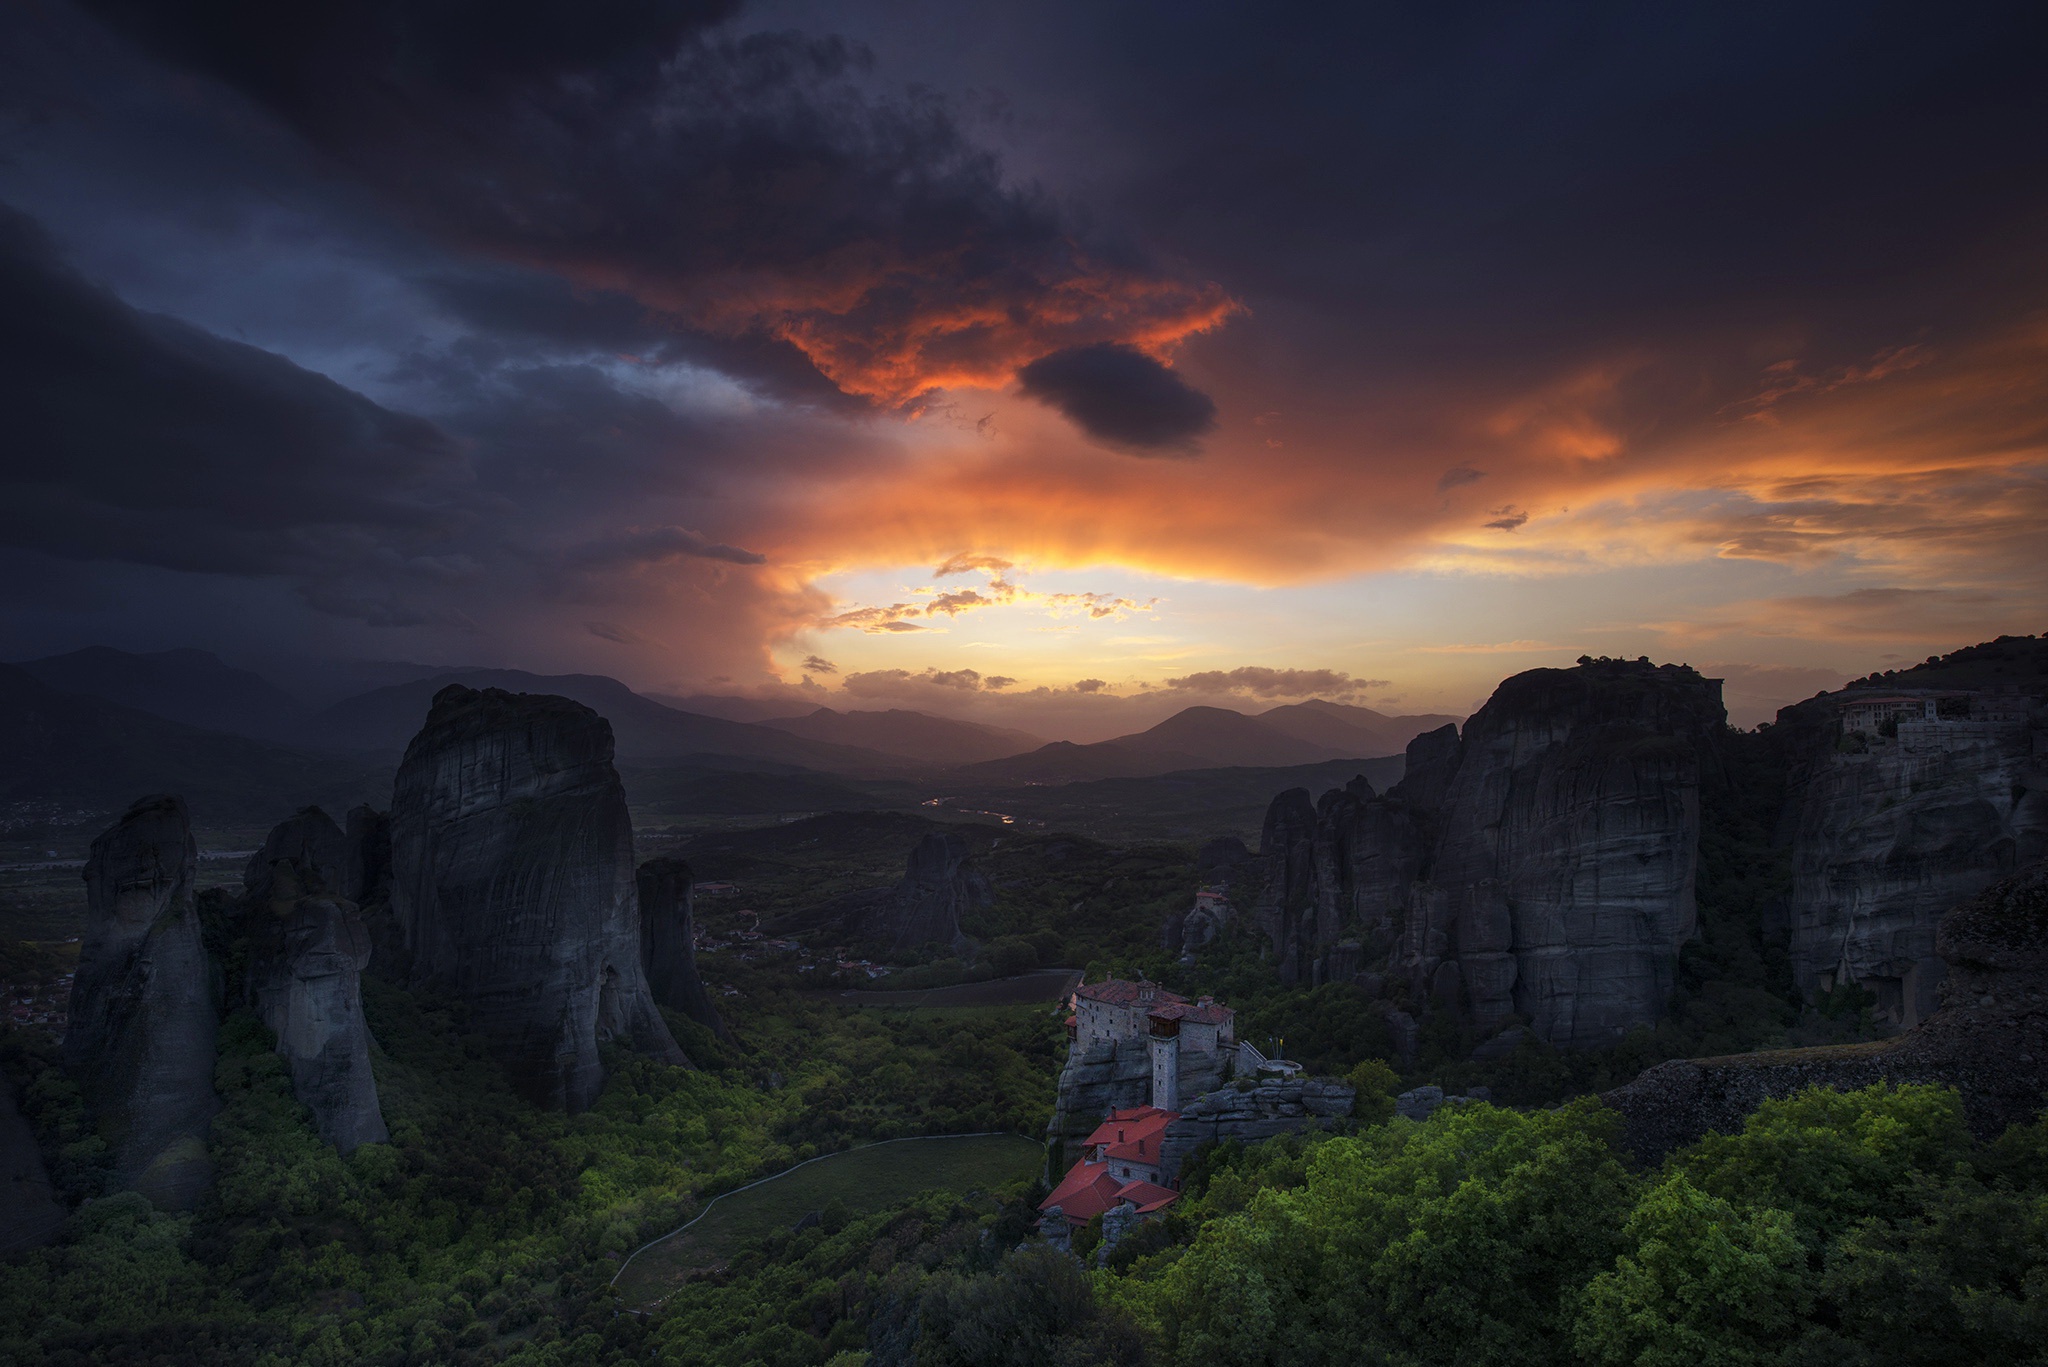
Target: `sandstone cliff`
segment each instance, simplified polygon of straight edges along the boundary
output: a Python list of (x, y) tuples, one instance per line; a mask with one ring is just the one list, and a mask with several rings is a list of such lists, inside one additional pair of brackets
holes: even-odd
[(1935, 1010), (1943, 965), (1935, 950), (1936, 927), (1944, 910), (2048, 850), (2048, 718), (2037, 700), (2024, 694), (1929, 697), (1907, 694), (1915, 712), (1925, 704), (1938, 715), (1872, 726), (1856, 716), (1858, 700), (1897, 694), (1900, 689), (1852, 688), (1781, 712), (1779, 726), (1796, 736), (1784, 831), (1792, 852), (1791, 947), (1795, 980), (1810, 996), (1850, 981), (1876, 993), (1880, 1013), (1908, 1027)]
[(1311, 805), (1302, 789), (1276, 797), (1262, 842), (1267, 881), (1261, 912), (1285, 983), (1320, 982), (1382, 961), (1414, 1007), (1451, 1012), (1482, 1034), (1521, 1016), (1544, 1041), (1569, 1048), (1611, 1043), (1631, 1026), (1656, 1020), (1670, 994), (1678, 948), (1694, 931), (1700, 785), (1726, 723), (1717, 684), (1684, 667), (1604, 660), (1510, 677), (1455, 740), (1447, 727), (1412, 741), (1405, 780), (1384, 798), (1361, 779)]
[(295, 1095), (313, 1114), (319, 1133), (345, 1154), (365, 1143), (389, 1139), (370, 1064), (371, 1037), (362, 1010), (361, 975), (371, 956), (371, 939), (354, 902), (340, 895), (351, 876), (351, 843), (325, 812), (309, 807), (275, 828), (245, 870), (242, 917), (250, 948), (246, 977), (248, 1001), (277, 1038), (277, 1049), (289, 1063)]
[(668, 1062), (686, 1063), (655, 1006), (642, 969), (631, 825), (607, 721), (569, 699), (449, 686), (436, 695), (425, 725), (408, 748), (396, 779), (391, 825), (393, 911), (416, 989), (461, 1002), (523, 1093), (537, 1103), (580, 1111), (593, 1101), (603, 1083), (598, 1042), (616, 1038)]
[(212, 1179), (204, 1138), (219, 1104), (213, 1086), (219, 1011), (218, 973), (204, 947), (193, 890), (196, 850), (184, 804), (173, 796), (142, 798), (93, 843), (85, 870), (88, 910), (64, 1047), (65, 1065), (79, 1085), (89, 1112), (114, 1151), (116, 1180), (167, 1208), (190, 1208)]
[(733, 1038), (703, 985), (694, 955), (693, 877), (688, 864), (676, 859), (655, 859), (641, 864), (637, 872), (642, 964), (655, 1002), (681, 1013), (730, 1043)]
[(2038, 863), (1953, 910), (1940, 924), (1935, 947), (1947, 966), (1936, 1014), (1898, 1037), (1873, 1043), (1668, 1062), (1647, 1070), (1637, 1080), (1602, 1097), (1624, 1117), (1626, 1142), (1641, 1160), (1649, 1162), (1712, 1131), (1733, 1132), (1765, 1099), (1786, 1097), (1811, 1085), (1850, 1089), (1878, 1082), (1941, 1084), (1959, 1089), (1971, 1129), (1986, 1140), (2037, 1115), (2048, 1092), (2048, 863)]
[(966, 840), (948, 830), (926, 835), (909, 855), (905, 877), (894, 888), (852, 896), (842, 908), (848, 938), (896, 954), (911, 952), (934, 942), (957, 954), (969, 954), (974, 946), (961, 929), (962, 914), (992, 905), (993, 888), (972, 861)]

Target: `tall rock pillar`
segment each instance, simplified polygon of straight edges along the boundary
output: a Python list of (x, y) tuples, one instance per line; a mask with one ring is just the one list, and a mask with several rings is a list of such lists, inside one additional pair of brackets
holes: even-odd
[(389, 1138), (370, 1064), (370, 1034), (362, 1010), (361, 975), (371, 956), (371, 938), (353, 902), (338, 894), (350, 877), (351, 844), (323, 810), (309, 807), (274, 829), (245, 871), (244, 921), (251, 945), (247, 995), (290, 1065), (295, 1096), (312, 1111), (319, 1133), (342, 1152)]
[(204, 1138), (219, 1105), (213, 1085), (219, 1015), (217, 973), (205, 949), (193, 891), (196, 849), (186, 809), (176, 796), (143, 797), (93, 843), (86, 867), (87, 919), (63, 1049), (66, 1066), (80, 1085), (88, 1111), (114, 1150), (117, 1180), (168, 1209), (194, 1206), (213, 1176)]
[(590, 709), (566, 698), (451, 686), (437, 694), (424, 727), (411, 743), (397, 774), (392, 815), (392, 908), (409, 957), (413, 988), (463, 1002), (522, 1093), (538, 1104), (580, 1111), (591, 1104), (603, 1083), (598, 1043), (618, 1039), (668, 1062), (688, 1064), (655, 1007), (642, 965), (631, 824), (607, 722)]
[(641, 864), (637, 874), (642, 960), (650, 991), (657, 1003), (685, 1015), (729, 1043), (733, 1038), (703, 986), (694, 955), (693, 875), (687, 863), (674, 859), (655, 859)]

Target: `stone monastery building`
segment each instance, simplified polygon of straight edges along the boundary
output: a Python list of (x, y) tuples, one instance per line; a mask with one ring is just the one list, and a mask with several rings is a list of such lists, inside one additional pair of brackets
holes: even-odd
[(1073, 994), (1073, 1013), (1068, 1019), (1071, 1056), (1120, 1051), (1142, 1042), (1151, 1054), (1150, 1104), (1164, 1111), (1179, 1106), (1182, 1070), (1220, 1080), (1228, 1056), (1237, 1049), (1233, 1010), (1206, 996), (1193, 1003), (1153, 982), (1112, 979), (1078, 987)]

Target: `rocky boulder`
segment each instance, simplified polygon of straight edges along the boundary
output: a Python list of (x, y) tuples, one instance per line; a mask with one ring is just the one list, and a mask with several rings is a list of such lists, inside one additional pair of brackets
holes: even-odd
[(1326, 1122), (1352, 1115), (1356, 1092), (1348, 1084), (1332, 1079), (1297, 1077), (1248, 1079), (1204, 1093), (1183, 1104), (1181, 1114), (1168, 1128), (1162, 1142), (1162, 1167), (1169, 1178), (1176, 1177), (1185, 1162), (1201, 1144), (1234, 1140), (1250, 1144), (1280, 1135), (1323, 1126)]
[(362, 1010), (361, 975), (372, 954), (371, 939), (354, 902), (340, 895), (351, 874), (351, 843), (319, 807), (308, 808), (276, 827), (245, 870), (242, 917), (250, 948), (245, 987), (250, 1004), (277, 1038), (277, 1049), (288, 1061), (296, 1097), (311, 1110), (320, 1134), (345, 1154), (365, 1143), (389, 1140), (370, 1063), (371, 1036)]
[(687, 863), (674, 859), (656, 859), (640, 864), (637, 874), (642, 964), (654, 1000), (711, 1030), (718, 1038), (730, 1042), (734, 1039), (712, 1002), (698, 972), (694, 952), (693, 876)]
[(185, 805), (173, 796), (142, 798), (93, 843), (84, 873), (88, 911), (63, 1048), (67, 1069), (79, 1084), (88, 1111), (114, 1151), (116, 1181), (166, 1208), (185, 1209), (196, 1203), (213, 1176), (204, 1138), (219, 1105), (213, 1084), (219, 1016), (218, 972), (205, 949), (194, 894), (196, 850)]
[(1624, 1117), (1626, 1145), (1645, 1163), (1712, 1132), (1734, 1132), (1765, 1099), (1786, 1097), (1813, 1085), (1849, 1090), (1877, 1083), (1929, 1083), (1954, 1087), (1961, 1093), (1967, 1120), (1979, 1138), (1991, 1139), (2011, 1125), (2035, 1119), (2048, 1095), (2048, 863), (2037, 863), (1950, 912), (1940, 926), (1936, 947), (1947, 966), (1938, 1012), (1911, 1030), (1879, 1042), (1668, 1062), (1652, 1068), (1602, 1099)]
[(688, 1063), (659, 1015), (642, 969), (632, 832), (608, 723), (589, 708), (565, 698), (450, 685), (435, 696), (426, 724), (410, 744), (398, 771), (391, 817), (392, 906), (414, 989), (462, 1003), (522, 1093), (538, 1104), (581, 1111), (594, 1100), (602, 1084), (599, 1041), (617, 1039), (667, 1062)]

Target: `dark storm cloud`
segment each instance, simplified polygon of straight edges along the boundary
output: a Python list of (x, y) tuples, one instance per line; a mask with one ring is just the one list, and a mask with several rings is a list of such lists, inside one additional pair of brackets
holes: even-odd
[(626, 532), (581, 546), (570, 557), (571, 563), (581, 568), (609, 568), (657, 563), (684, 557), (717, 560), (740, 565), (757, 565), (765, 563), (766, 557), (758, 553), (712, 541), (696, 532), (676, 526)]
[(650, 363), (686, 363), (716, 369), (776, 398), (846, 411), (863, 409), (867, 405), (840, 390), (793, 344), (759, 329), (737, 335), (717, 335), (692, 326), (678, 315), (651, 308), (621, 291), (583, 287), (539, 271), (499, 270), (427, 278), (420, 283), (429, 296), (455, 316), (493, 340), (510, 345), (523, 343), (558, 349), (586, 349)]
[(1941, 15), (1904, 3), (1633, 5), (1571, 0), (1545, 6), (1184, 6), (1166, 26), (1141, 6), (1070, 6), (1071, 28), (1021, 27), (1023, 35), (1058, 32), (1030, 61), (1045, 101), (1070, 101), (1119, 177), (1117, 208), (1158, 231), (1254, 305), (1282, 296), (1310, 306), (1295, 334), (1307, 380), (1355, 381), (1362, 357), (1412, 370), (1444, 362), (1529, 367), (1590, 343), (1641, 343), (1767, 311), (1796, 311), (1801, 325), (1860, 334), (1831, 340), (1860, 355), (1899, 338), (1868, 340), (1875, 314), (1900, 306), (1930, 315), (1992, 303), (1997, 291), (1952, 288), (1959, 278), (2040, 281), (2039, 254), (2011, 249), (2034, 237), (2048, 191), (2048, 84), (2039, 79), (2042, 11), (2027, 4), (1978, 4)]
[(1162, 454), (1191, 453), (1198, 438), (1215, 426), (1216, 406), (1208, 396), (1191, 387), (1160, 362), (1132, 348), (1111, 343), (1065, 349), (1037, 359), (1017, 373), (1022, 393), (1057, 409), (1092, 436), (1116, 445)]
[(620, 294), (684, 324), (680, 340), (747, 374), (788, 372), (792, 347), (839, 389), (883, 404), (903, 404), (948, 384), (1001, 384), (1023, 362), (1061, 347), (1117, 340), (1159, 346), (1219, 321), (1232, 307), (1215, 286), (1178, 279), (1126, 245), (1087, 241), (1037, 194), (1006, 185), (996, 160), (965, 137), (947, 107), (930, 97), (878, 100), (863, 89), (866, 52), (839, 39), (780, 33), (730, 37), (702, 32), (730, 7), (618, 4), (571, 8), (538, 4), (268, 6), (234, 0), (100, 1), (92, 7), (167, 57), (213, 75), (261, 103), (446, 240)]
[(267, 351), (217, 337), (174, 319), (137, 311), (67, 268), (35, 223), (0, 206), (0, 397), (7, 437), (0, 445), (0, 540), (71, 558), (114, 559), (178, 569), (251, 574), (300, 573), (326, 563), (417, 556), (452, 525), (446, 486), (464, 474), (457, 443), (432, 423), (390, 410)]

